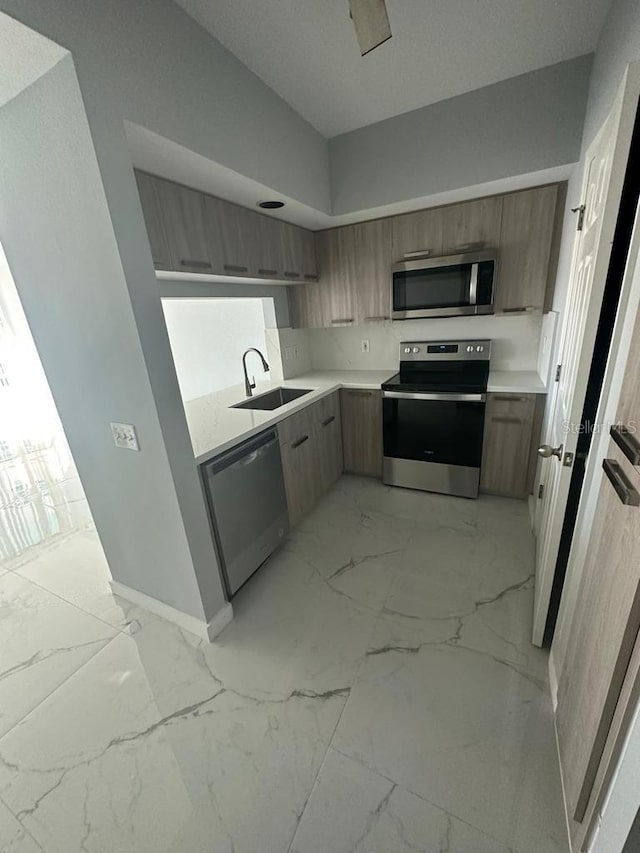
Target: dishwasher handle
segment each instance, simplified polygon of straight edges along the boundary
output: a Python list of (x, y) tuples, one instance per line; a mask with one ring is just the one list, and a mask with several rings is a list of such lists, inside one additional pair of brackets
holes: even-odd
[(212, 461), (207, 467), (214, 474), (227, 469), (243, 469), (255, 463), (271, 452), (273, 446), (278, 444), (278, 437), (274, 429), (233, 449)]

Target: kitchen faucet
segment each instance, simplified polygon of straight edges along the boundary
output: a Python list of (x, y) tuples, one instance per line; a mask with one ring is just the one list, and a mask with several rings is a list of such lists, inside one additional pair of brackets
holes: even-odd
[(242, 357), (244, 373), (246, 397), (252, 397), (252, 390), (256, 387), (255, 378), (254, 376), (252, 382), (250, 382), (248, 377), (246, 365), (246, 357), (249, 352), (255, 352), (260, 358), (265, 372), (269, 371), (269, 366), (261, 352), (257, 348), (251, 347), (245, 351)]

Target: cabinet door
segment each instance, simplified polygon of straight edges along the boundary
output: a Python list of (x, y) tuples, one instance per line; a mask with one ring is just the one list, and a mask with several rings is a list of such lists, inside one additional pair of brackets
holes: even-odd
[(172, 270), (185, 272), (208, 273), (212, 272), (212, 263), (209, 254), (205, 225), (204, 208), (204, 196), (200, 192), (158, 178), (157, 191), (168, 241)]
[(342, 424), (344, 464), (344, 470), (348, 472), (378, 477), (382, 476), (382, 405), (381, 392), (376, 390), (352, 389), (342, 389), (340, 393)]
[(319, 270), (319, 293), (322, 305), (323, 324), (329, 326), (350, 325), (354, 323), (355, 317), (354, 283), (355, 279), (355, 230), (353, 225), (345, 227), (318, 232), (317, 239)]
[(301, 232), (300, 237), (302, 244), (302, 267), (303, 279), (308, 282), (318, 282), (318, 272), (315, 236), (314, 232), (304, 229), (300, 229)]
[(271, 217), (258, 214), (259, 221), (256, 248), (256, 270), (257, 276), (272, 279), (283, 277), (284, 265), (280, 228), (281, 222)]
[(252, 276), (256, 267), (255, 258), (255, 237), (259, 232), (259, 214), (237, 205), (219, 200), (214, 201), (218, 201), (219, 227), (223, 256), (222, 273), (227, 275)]
[(362, 223), (352, 226), (352, 241), (350, 250), (353, 254), (353, 262), (347, 266), (349, 277), (348, 286), (355, 291), (355, 310), (357, 322), (362, 323), (380, 322), (390, 318), (390, 307), (391, 223), (389, 218)]
[(493, 393), (487, 395), (481, 474), (481, 491), (524, 499), (528, 493), (528, 477), (536, 395), (528, 394), (523, 395)]
[(486, 248), (497, 248), (499, 244), (502, 213), (502, 197), (497, 196), (450, 206), (441, 209), (443, 233), (443, 254), (454, 254), (472, 249), (479, 243)]
[(278, 430), (290, 523), (293, 526), (307, 514), (314, 506), (320, 491), (316, 462), (317, 444), (314, 427), (316, 405), (304, 409), (278, 424)]
[(393, 217), (392, 222), (392, 262), (398, 262), (404, 260), (406, 255), (412, 255), (427, 254), (431, 256), (437, 256), (442, 255), (443, 239), (443, 219), (442, 208), (431, 210), (426, 210)]
[(341, 475), (343, 470), (342, 432), (339, 393), (337, 392), (322, 399), (315, 408), (316, 454), (316, 469), (320, 492), (325, 493)]
[(302, 281), (303, 277), (303, 251), (301, 229), (296, 226), (283, 222), (278, 222), (279, 227), (283, 268), (283, 277), (289, 281)]
[(322, 283), (306, 283), (300, 285), (289, 287), (288, 294), (290, 317), (290, 321), (293, 328), (317, 328), (329, 325), (324, 314), (327, 307), (327, 300), (324, 295)]
[(157, 190), (158, 179), (145, 173), (136, 171), (135, 175), (154, 265), (156, 269), (167, 270), (171, 269), (170, 253)]
[(498, 281), (496, 293), (496, 313), (520, 312), (543, 309), (549, 274), (551, 248), (554, 234), (558, 191), (558, 185), (550, 185), (504, 196), (498, 267)]

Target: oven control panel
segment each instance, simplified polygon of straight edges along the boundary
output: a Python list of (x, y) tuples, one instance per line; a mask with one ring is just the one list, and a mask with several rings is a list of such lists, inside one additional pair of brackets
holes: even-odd
[(417, 341), (401, 342), (400, 347), (400, 361), (406, 361), (467, 360), (489, 360), (491, 351), (491, 340), (467, 340), (465, 341)]

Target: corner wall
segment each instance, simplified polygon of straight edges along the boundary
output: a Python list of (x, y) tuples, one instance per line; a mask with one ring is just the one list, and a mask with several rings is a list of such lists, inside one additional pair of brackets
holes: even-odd
[[(71, 56), (66, 56), (51, 70), (0, 109), (0, 231), (9, 263), (115, 580), (207, 622), (224, 606), (224, 597), (164, 326), (155, 278), (150, 263), (145, 275), (127, 280), (107, 203)], [(110, 432), (109, 421), (125, 421), (137, 425), (141, 449), (138, 453), (116, 449)], [(148, 361), (154, 361), (154, 376), (163, 375), (162, 390), (151, 381)], [(133, 177), (125, 170), (124, 174), (135, 193)], [(129, 217), (135, 241), (136, 219)], [(145, 306), (146, 316), (135, 313)], [(140, 214), (139, 231), (145, 229)]]

